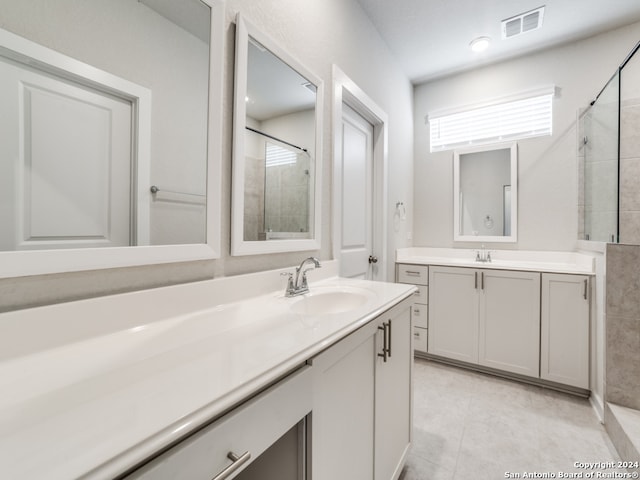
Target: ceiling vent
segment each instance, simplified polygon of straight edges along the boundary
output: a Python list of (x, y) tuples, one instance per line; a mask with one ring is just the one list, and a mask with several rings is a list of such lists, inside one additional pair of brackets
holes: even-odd
[(544, 5), (534, 10), (506, 19), (501, 22), (502, 28), (502, 37), (503, 39), (515, 37), (521, 34), (539, 29), (542, 26), (544, 14)]

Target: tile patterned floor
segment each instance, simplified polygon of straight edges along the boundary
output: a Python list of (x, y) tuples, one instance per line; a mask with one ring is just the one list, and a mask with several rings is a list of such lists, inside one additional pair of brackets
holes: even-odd
[[(585, 479), (589, 470), (574, 467), (575, 462), (609, 462), (618, 460), (616, 453), (588, 400), (558, 392), (416, 358), (414, 369), (414, 443), (400, 480), (456, 480), (469, 479), (488, 480), (510, 478), (564, 478), (559, 474), (583, 473)], [(555, 477), (525, 476), (529, 474), (554, 473)], [(604, 468), (590, 471), (613, 472), (617, 470)]]

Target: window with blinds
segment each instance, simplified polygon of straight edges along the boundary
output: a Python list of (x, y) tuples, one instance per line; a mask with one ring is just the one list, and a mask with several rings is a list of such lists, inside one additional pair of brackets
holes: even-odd
[(429, 114), (428, 118), (430, 129), (430, 151), (435, 152), (468, 146), (481, 145), (552, 134), (552, 102), (555, 90), (550, 88), (548, 92), (511, 101), (494, 104), (487, 106), (449, 113), (444, 112)]
[(293, 151), (281, 146), (266, 142), (265, 159), (265, 166), (268, 167), (297, 164), (297, 154)]

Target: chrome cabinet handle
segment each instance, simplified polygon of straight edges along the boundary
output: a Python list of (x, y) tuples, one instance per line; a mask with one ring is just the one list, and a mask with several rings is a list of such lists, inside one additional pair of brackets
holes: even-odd
[(484, 272), (481, 272), (481, 289), (484, 290)]
[(383, 362), (387, 362), (387, 359), (391, 357), (391, 319), (387, 322), (383, 322), (382, 326), (378, 326), (378, 330), (383, 330), (383, 344), (382, 353), (378, 353), (378, 356), (383, 358)]
[(378, 330), (383, 330), (383, 342), (382, 353), (378, 353), (378, 357), (382, 357), (383, 358), (383, 362), (387, 363), (387, 347), (386, 349), (387, 343), (387, 332), (386, 323), (385, 324), (384, 322), (382, 326), (378, 326)]
[(584, 292), (583, 296), (586, 301), (588, 298), (588, 279), (585, 279), (584, 282)]
[(376, 256), (372, 255), (370, 255), (368, 261), (371, 264), (376, 264), (378, 262), (378, 258)]
[(412, 276), (420, 276), (420, 272), (416, 271), (405, 270), (405, 274)]
[(478, 273), (476, 270), (474, 273), (474, 289), (477, 289), (478, 287)]
[(248, 450), (239, 457), (232, 452), (227, 453), (227, 457), (233, 462), (211, 480), (223, 480), (227, 478), (237, 470), (248, 461), (252, 457)]

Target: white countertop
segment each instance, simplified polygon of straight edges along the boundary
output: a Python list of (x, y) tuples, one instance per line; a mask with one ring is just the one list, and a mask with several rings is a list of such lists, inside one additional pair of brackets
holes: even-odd
[(289, 307), (300, 298), (285, 298), (283, 288), (240, 300), (239, 285), (255, 292), (266, 287), (253, 288), (267, 277), (269, 286), (282, 283), (277, 271), (150, 290), (1, 314), (0, 318), (0, 478), (31, 479), (109, 478), (123, 471), (212, 418), (218, 416), (382, 313), (399, 301), (411, 295), (414, 286), (332, 278), (316, 281), (310, 271), (311, 294), (338, 289), (366, 292), (366, 302), (351, 312), (317, 316), (297, 314)]
[(434, 248), (428, 247), (399, 248), (396, 252), (396, 262), (401, 263), (431, 265), (469, 267), (475, 268), (532, 271), (556, 273), (595, 275), (595, 262), (593, 257), (586, 254), (571, 252), (531, 251), (513, 250), (501, 250), (487, 249), (491, 254), (492, 262), (479, 262), (475, 260), (477, 249)]

